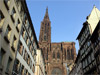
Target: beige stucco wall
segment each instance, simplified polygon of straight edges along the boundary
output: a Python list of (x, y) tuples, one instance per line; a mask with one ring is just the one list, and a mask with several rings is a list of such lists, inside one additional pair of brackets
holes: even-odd
[[(0, 9), (2, 12), (4, 16), (4, 21), (0, 26), (0, 27), (2, 30), (2, 32), (0, 34), (0, 51), (2, 47), (3, 50), (4, 48), (5, 53), (3, 57), (2, 64), (0, 66), (3, 66), (2, 75), (5, 75), (6, 69), (8, 62), (9, 56), (12, 60), (10, 64), (9, 70), (9, 74), (11, 74), (13, 67), (15, 56), (15, 54), (17, 50), (17, 46), (19, 38), (19, 34), (16, 29), (16, 25), (15, 27), (16, 21), (14, 24), (12, 21), (10, 16), (13, 6), (15, 8), (16, 12), (15, 22), (19, 17), (19, 20), (21, 20), (19, 14), (17, 10), (17, 8), (15, 4), (14, 0), (10, 0), (9, 10), (9, 12), (5, 6), (4, 1), (5, 0), (0, 0)], [(6, 42), (4, 38), (5, 34), (8, 24), (9, 24), (9, 25), (11, 29), (11, 33), (9, 41), (9, 43)], [(16, 39), (15, 50), (14, 52), (11, 47), (13, 42), (13, 38), (15, 35)], [(21, 28), (20, 26), (19, 31)]]
[(37, 49), (36, 64), (35, 69), (35, 75), (45, 75), (45, 73), (44, 62), (42, 53), (40, 49)]

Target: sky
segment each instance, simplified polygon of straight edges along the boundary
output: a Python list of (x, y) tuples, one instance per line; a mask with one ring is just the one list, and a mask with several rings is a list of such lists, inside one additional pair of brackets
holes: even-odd
[(94, 5), (100, 10), (100, 0), (26, 0), (27, 2), (27, 4), (29, 11), (32, 21), (35, 31), (37, 38), (37, 40), (39, 40), (39, 36), (40, 32), (41, 20), (42, 22), (46, 11), (46, 7), (48, 7), (49, 19), (50, 17), (51, 25), (51, 42), (74, 42), (76, 43), (75, 48), (76, 46), (76, 53), (78, 53), (79, 47), (78, 39), (77, 41), (76, 39), (79, 33), (80, 32), (84, 22), (86, 21), (86, 17), (90, 14), (92, 10)]

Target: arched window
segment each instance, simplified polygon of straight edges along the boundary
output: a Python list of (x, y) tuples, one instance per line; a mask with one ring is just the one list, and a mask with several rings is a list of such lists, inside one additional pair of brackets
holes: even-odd
[(46, 35), (44, 35), (44, 41), (46, 41)]
[(57, 58), (60, 59), (60, 53), (58, 51), (57, 55)]
[(48, 53), (46, 56), (46, 60), (48, 60)]
[(46, 58), (48, 61), (48, 47), (47, 50), (47, 54)]
[(53, 52), (53, 58), (55, 58), (55, 52)]
[(59, 68), (53, 68), (51, 74), (52, 75), (62, 75), (63, 73), (63, 71)]

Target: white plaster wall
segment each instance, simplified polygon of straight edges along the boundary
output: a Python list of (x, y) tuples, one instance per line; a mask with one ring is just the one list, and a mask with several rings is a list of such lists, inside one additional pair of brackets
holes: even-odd
[(97, 25), (100, 19), (100, 12), (94, 5), (94, 7), (88, 19), (87, 20), (91, 27), (92, 31), (92, 34)]

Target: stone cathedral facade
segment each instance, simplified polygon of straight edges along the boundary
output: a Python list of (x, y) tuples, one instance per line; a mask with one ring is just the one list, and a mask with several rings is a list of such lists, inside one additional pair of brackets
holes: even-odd
[(70, 64), (74, 62), (76, 58), (76, 54), (75, 43), (73, 42), (66, 42), (52, 43), (51, 40), (51, 24), (48, 13), (48, 8), (46, 8), (46, 12), (43, 20), (41, 23), (40, 33), (39, 40), (39, 47), (43, 52), (44, 59), (45, 63), (45, 67), (46, 73), (48, 75), (67, 75), (67, 68), (66, 68), (68, 64)]

